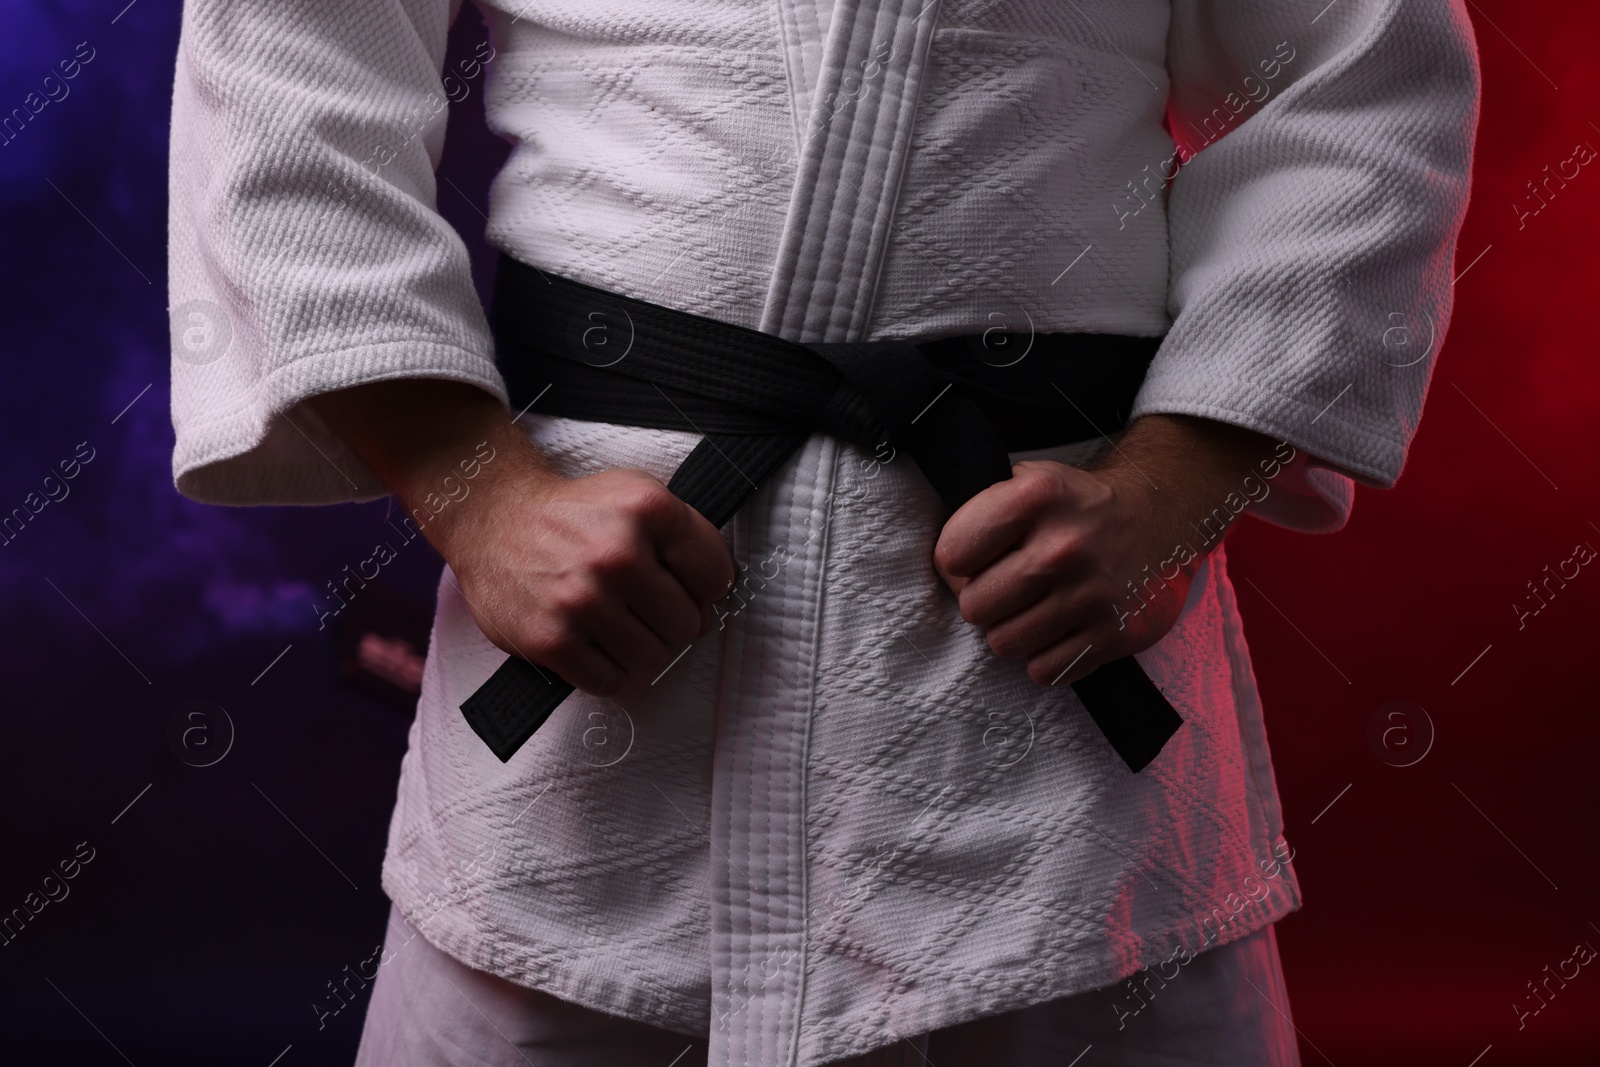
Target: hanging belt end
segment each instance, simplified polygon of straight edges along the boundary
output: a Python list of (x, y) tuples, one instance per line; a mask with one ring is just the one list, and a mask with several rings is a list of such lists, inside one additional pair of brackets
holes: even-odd
[(558, 678), (553, 679), (528, 662), (511, 656), (492, 676), (459, 707), (464, 718), (475, 733), (502, 763), (507, 762), (548, 718), (562, 701), (573, 692), (573, 686)]

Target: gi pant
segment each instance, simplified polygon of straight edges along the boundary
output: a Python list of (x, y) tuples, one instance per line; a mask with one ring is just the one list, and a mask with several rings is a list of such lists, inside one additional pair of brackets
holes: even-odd
[[(1273, 925), (1197, 955), (1170, 981), (1136, 999), (1125, 983), (938, 1030), (836, 1065), (840, 1067), (1197, 1067), (1300, 1067)], [(695, 1067), (706, 1063), (707, 1041), (587, 1009), (463, 965), (416, 935), (400, 945), (393, 934), (404, 927), (403, 917), (393, 909), (389, 936), (366, 1017), (356, 1067), (588, 1067)]]

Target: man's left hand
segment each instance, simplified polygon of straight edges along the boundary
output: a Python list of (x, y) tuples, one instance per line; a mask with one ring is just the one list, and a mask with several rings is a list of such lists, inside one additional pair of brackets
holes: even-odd
[[(1202, 544), (1190, 521), (1212, 513), (1272, 447), (1270, 438), (1234, 426), (1187, 416), (1148, 415), (1134, 422), (1105, 466), (1087, 470), (1052, 461), (1025, 461), (1014, 465), (1012, 478), (984, 490), (956, 511), (942, 530), (934, 552), (935, 570), (958, 597), (962, 617), (985, 630), (990, 647), (1002, 657), (1026, 660), (1029, 677), (1041, 685), (1071, 684), (1100, 666), (1152, 646), (1168, 632), (1180, 616), (1195, 571), (1222, 535)], [(1180, 565), (1174, 562), (1175, 546), (1192, 545), (1195, 554)]]

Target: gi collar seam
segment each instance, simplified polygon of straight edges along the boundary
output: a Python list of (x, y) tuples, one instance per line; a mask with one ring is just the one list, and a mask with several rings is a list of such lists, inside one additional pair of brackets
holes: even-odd
[[(798, 1063), (807, 987), (806, 977), (811, 937), (810, 881), (811, 875), (809, 800), (810, 757), (817, 698), (817, 677), (821, 656), (822, 613), (826, 592), (825, 572), (830, 551), (832, 514), (824, 511), (827, 516), (819, 532), (819, 541), (815, 554), (817, 578), (810, 608), (818, 623), (813, 629), (811, 641), (811, 683), (808, 688), (805, 727), (802, 744), (799, 806), (802, 842), (800, 850), (801, 906), (801, 930), (798, 984), (793, 1028), (785, 1061), (789, 1066)], [(818, 467), (822, 477), (817, 479), (812, 490), (811, 513), (816, 515), (819, 504), (825, 505), (836, 491), (841, 445), (834, 439), (823, 435)]]

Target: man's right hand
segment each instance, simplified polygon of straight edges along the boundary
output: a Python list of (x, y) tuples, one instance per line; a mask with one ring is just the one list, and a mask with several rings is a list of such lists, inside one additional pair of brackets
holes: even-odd
[[(711, 604), (730, 590), (736, 574), (731, 552), (717, 529), (646, 471), (622, 468), (572, 480), (556, 474), (495, 398), (468, 384), (428, 379), (409, 379), (366, 384), (311, 398), (311, 406), (396, 495), (408, 514), (423, 518), (422, 532), (451, 566), (476, 624), (495, 646), (556, 673), (586, 694), (626, 698), (646, 688), (694, 640), (712, 628)], [(484, 456), (482, 444), (494, 450), (459, 498), (462, 461)]]
[(603, 697), (632, 695), (651, 684), (690, 643), (712, 629), (711, 604), (729, 590), (736, 575), (731, 552), (717, 529), (643, 470), (618, 469), (572, 480), (546, 473), (498, 478), (462, 506), (478, 506), (451, 526), (441, 549), (456, 575), (475, 622), (493, 644), (558, 674), (583, 692)]

